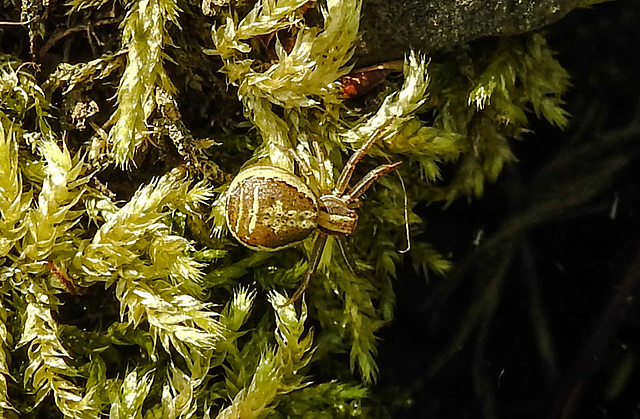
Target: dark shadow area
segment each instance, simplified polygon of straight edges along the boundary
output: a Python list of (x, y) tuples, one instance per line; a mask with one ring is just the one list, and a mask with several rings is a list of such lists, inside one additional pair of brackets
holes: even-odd
[[(432, 418), (631, 418), (640, 416), (640, 332), (640, 307), (636, 301), (640, 276), (640, 66), (637, 56), (640, 46), (640, 3), (630, 0), (602, 4), (589, 9), (575, 11), (545, 32), (559, 60), (572, 76), (572, 87), (565, 101), (572, 120), (565, 132), (532, 119), (532, 132), (513, 146), (519, 162), (509, 167), (480, 201), (456, 203), (445, 211), (433, 208), (424, 209), (429, 228), (427, 240), (453, 259), (455, 267), (447, 278), (432, 277), (427, 281), (415, 275), (409, 265), (397, 283), (397, 314), (393, 325), (385, 330), (380, 349), (381, 378), (376, 394), (389, 403), (382, 407), (394, 417)], [(436, 242), (445, 235), (446, 242)], [(472, 240), (481, 237), (476, 246)]]

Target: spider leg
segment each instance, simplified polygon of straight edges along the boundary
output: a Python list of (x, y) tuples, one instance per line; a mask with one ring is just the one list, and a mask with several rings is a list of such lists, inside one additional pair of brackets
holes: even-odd
[(313, 177), (313, 173), (311, 169), (307, 163), (297, 150), (292, 148), (292, 149), (288, 150), (298, 165), (300, 170), (305, 177), (309, 178)]
[(328, 174), (325, 165), (325, 153), (317, 140), (312, 138), (305, 140), (299, 138), (298, 142), (307, 144), (307, 149), (312, 148), (316, 158), (318, 167), (317, 176), (313, 171), (311, 167), (313, 163), (303, 157), (301, 151), (295, 148), (288, 150), (291, 155), (297, 164), (301, 173), (305, 178), (310, 187), (319, 195), (328, 189), (327, 184)]
[(341, 196), (345, 192), (357, 164), (367, 153), (375, 141), (381, 137), (384, 131), (391, 121), (388, 121), (377, 129), (374, 132), (363, 144), (360, 148), (353, 153), (345, 165), (343, 170), (335, 185), (333, 192), (334, 195)]
[(337, 236), (337, 243), (346, 265), (354, 276), (357, 276), (356, 269), (356, 262), (355, 260), (349, 251), (349, 247), (345, 236)]
[(316, 154), (318, 161), (318, 169), (319, 177), (318, 181), (322, 190), (327, 190), (327, 179), (328, 175), (326, 172), (325, 163), (326, 159), (325, 158), (325, 154), (322, 149), (318, 141), (313, 141), (312, 146)]
[(348, 193), (343, 196), (344, 201), (349, 205), (357, 200), (378, 178), (391, 171), (397, 168), (403, 162), (399, 161), (394, 163), (384, 164), (373, 169), (364, 176)]
[(294, 148), (287, 151), (291, 154), (297, 164), (300, 171), (307, 181), (308, 184), (317, 194), (320, 186), (319, 186), (311, 168), (307, 162), (300, 153), (299, 151)]
[(313, 275), (316, 271), (319, 265), (323, 252), (328, 236), (323, 233), (319, 233), (314, 246), (309, 262), (309, 266), (306, 272), (303, 280), (298, 288), (290, 299), (287, 303), (288, 304), (295, 302), (302, 294), (308, 286)]
[(346, 264), (353, 276), (357, 278), (363, 278), (376, 287), (382, 287), (380, 281), (370, 272), (365, 271), (367, 270), (360, 269), (356, 266), (356, 262), (351, 253), (349, 247), (346, 236), (337, 236), (337, 241), (343, 257)]

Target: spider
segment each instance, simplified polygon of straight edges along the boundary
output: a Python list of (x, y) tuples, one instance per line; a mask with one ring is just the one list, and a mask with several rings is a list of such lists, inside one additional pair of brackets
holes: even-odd
[(331, 191), (325, 191), (318, 195), (300, 178), (288, 170), (275, 166), (259, 165), (250, 167), (240, 172), (233, 180), (228, 188), (225, 214), (227, 225), (232, 235), (241, 243), (250, 249), (262, 251), (276, 251), (299, 243), (317, 230), (318, 235), (311, 254), (308, 268), (300, 285), (288, 302), (295, 302), (306, 289), (320, 262), (328, 236), (335, 236), (347, 264), (353, 271), (353, 264), (349, 261), (346, 249), (346, 237), (355, 231), (359, 215), (355, 210), (359, 205), (359, 199), (378, 178), (398, 167), (402, 162), (383, 164), (371, 170), (354, 186), (348, 189), (356, 166), (383, 132), (386, 125), (374, 132), (350, 157)]

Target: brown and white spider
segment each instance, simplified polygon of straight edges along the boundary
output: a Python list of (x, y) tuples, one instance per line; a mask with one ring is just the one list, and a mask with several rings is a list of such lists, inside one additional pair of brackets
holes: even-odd
[(346, 237), (355, 231), (359, 214), (353, 209), (358, 207), (360, 196), (381, 176), (397, 168), (401, 162), (380, 165), (369, 172), (354, 186), (347, 191), (356, 166), (366, 154), (376, 140), (382, 136), (386, 125), (374, 132), (351, 156), (345, 165), (332, 190), (315, 192), (301, 179), (291, 172), (280, 167), (261, 165), (249, 167), (238, 174), (228, 187), (225, 215), (228, 228), (234, 237), (246, 247), (261, 251), (275, 251), (299, 243), (318, 229), (318, 235), (310, 257), (308, 269), (301, 284), (289, 301), (295, 301), (306, 289), (312, 276), (318, 268), (327, 239), (329, 235), (337, 237), (339, 246), (349, 265), (353, 270), (353, 266), (347, 258), (346, 245)]

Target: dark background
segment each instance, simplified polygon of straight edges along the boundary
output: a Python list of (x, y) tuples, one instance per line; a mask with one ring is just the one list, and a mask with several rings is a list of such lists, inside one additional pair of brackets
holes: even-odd
[[(395, 322), (383, 332), (380, 350), (381, 377), (374, 395), (380, 402), (378, 408), (393, 417), (436, 418), (640, 418), (640, 305), (637, 300), (640, 266), (640, 1), (622, 0), (577, 10), (543, 31), (561, 63), (572, 75), (572, 86), (565, 98), (572, 121), (563, 132), (531, 117), (532, 132), (513, 146), (519, 162), (507, 168), (497, 183), (488, 187), (484, 198), (471, 203), (460, 202), (448, 208), (423, 208), (428, 224), (428, 240), (452, 259), (455, 267), (448, 277), (416, 277), (409, 265), (395, 285), (398, 297)], [(481, 230), (482, 238), (477, 246), (472, 243)]]

